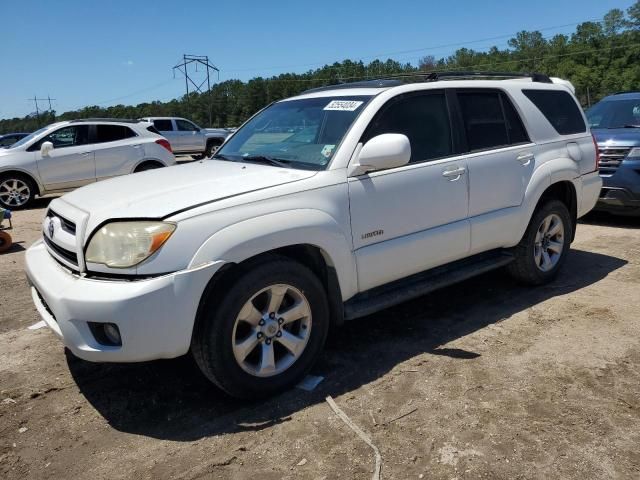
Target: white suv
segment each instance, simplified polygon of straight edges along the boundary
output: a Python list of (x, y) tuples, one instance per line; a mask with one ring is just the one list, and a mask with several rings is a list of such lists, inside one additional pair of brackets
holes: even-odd
[(269, 394), (291, 386), (306, 373), (321, 352), (330, 325), (360, 317), (490, 269), (505, 266), (520, 281), (534, 285), (550, 281), (563, 265), (576, 230), (576, 219), (593, 208), (601, 188), (596, 150), (581, 108), (568, 87), (540, 75), (529, 78), (498, 80), (445, 80), (436, 78), (423, 82), (376, 81), (317, 89), (270, 105), (245, 123), (210, 160), (88, 186), (52, 202), (43, 222), (43, 238), (26, 252), (26, 268), (35, 304), (42, 318), (76, 356), (92, 361), (125, 362), (177, 357), (191, 351), (204, 374), (232, 396), (247, 397)]
[(104, 179), (149, 169), (175, 165), (175, 159), (168, 141), (148, 122), (100, 119), (85, 119), (54, 123), (31, 134), (5, 149), (0, 149), (0, 207), (8, 209), (19, 209), (28, 206), (35, 196), (69, 190)]

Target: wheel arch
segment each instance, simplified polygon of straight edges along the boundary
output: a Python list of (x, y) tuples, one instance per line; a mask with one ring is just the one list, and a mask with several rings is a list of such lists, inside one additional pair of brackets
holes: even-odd
[(161, 166), (161, 167), (165, 167), (169, 166), (165, 164), (162, 160), (152, 157), (148, 158), (145, 158), (137, 162), (131, 172), (131, 173), (135, 173), (140, 167), (146, 164), (157, 164)]
[(7, 174), (11, 174), (11, 173), (20, 175), (29, 178), (33, 183), (36, 187), (37, 191), (36, 194), (41, 195), (45, 190), (39, 180), (29, 171), (14, 167), (12, 167), (4, 170), (0, 171), (0, 176)]

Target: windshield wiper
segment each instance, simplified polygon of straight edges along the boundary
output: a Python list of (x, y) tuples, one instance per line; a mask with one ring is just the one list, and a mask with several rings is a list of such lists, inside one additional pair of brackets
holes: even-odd
[(260, 155), (250, 155), (248, 156), (244, 156), (238, 161), (245, 161), (266, 164), (280, 167), (285, 168), (290, 168), (290, 161), (285, 159), (281, 159), (268, 156)]
[(229, 157), (222, 154), (215, 154), (210, 158), (213, 159), (219, 159), (229, 161), (233, 161), (233, 159)]

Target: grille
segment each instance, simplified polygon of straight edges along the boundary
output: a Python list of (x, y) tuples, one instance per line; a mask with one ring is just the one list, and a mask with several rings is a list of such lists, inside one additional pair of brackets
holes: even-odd
[(69, 233), (75, 235), (76, 231), (76, 224), (72, 222), (61, 216), (52, 210), (48, 210), (46, 216), (50, 218), (55, 217), (59, 218), (62, 228)]
[(47, 246), (57, 254), (72, 264), (78, 267), (78, 261), (76, 253), (61, 247), (50, 240), (47, 236), (43, 234), (44, 240)]
[(624, 158), (627, 156), (631, 149), (631, 147), (599, 147), (600, 159), (600, 169), (605, 171), (609, 171), (617, 169)]

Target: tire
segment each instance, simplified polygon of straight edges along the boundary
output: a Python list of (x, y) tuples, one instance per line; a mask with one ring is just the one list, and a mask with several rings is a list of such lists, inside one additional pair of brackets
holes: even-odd
[(558, 200), (549, 200), (536, 209), (521, 241), (513, 250), (516, 259), (506, 267), (508, 271), (518, 282), (530, 285), (539, 285), (547, 283), (555, 278), (565, 262), (569, 250), (574, 226), (573, 226), (569, 212), (565, 204)]
[(209, 158), (216, 152), (219, 147), (220, 147), (221, 143), (217, 143), (219, 142), (214, 140), (208, 142), (207, 145), (205, 152), (204, 157)]
[[(215, 288), (205, 293), (192, 339), (191, 350), (197, 364), (206, 377), (231, 396), (246, 399), (268, 396), (287, 389), (302, 380), (319, 356), (325, 342), (329, 325), (329, 314), (325, 290), (317, 277), (304, 265), (281, 256), (269, 256), (248, 266), (230, 283), (225, 283), (224, 291)], [(278, 304), (278, 292), (282, 293), (284, 299), (275, 311), (279, 313), (276, 317), (268, 315), (267, 306), (274, 291), (274, 304)], [(281, 325), (279, 321), (288, 316), (287, 320), (298, 319)], [(285, 347), (285, 343), (297, 347), (290, 350)], [(295, 305), (297, 315), (288, 310)]]
[(205, 154), (198, 154), (196, 155), (191, 155), (191, 158), (194, 160), (201, 160), (205, 158)]
[(0, 253), (3, 253), (10, 249), (12, 245), (12, 239), (10, 235), (6, 232), (4, 231), (0, 231)]
[(155, 169), (162, 168), (165, 166), (157, 162), (145, 162), (141, 164), (134, 170), (134, 173), (136, 173)]
[(0, 175), (0, 207), (11, 210), (20, 210), (28, 207), (33, 201), (38, 191), (36, 186), (32, 179), (24, 175), (9, 173)]

